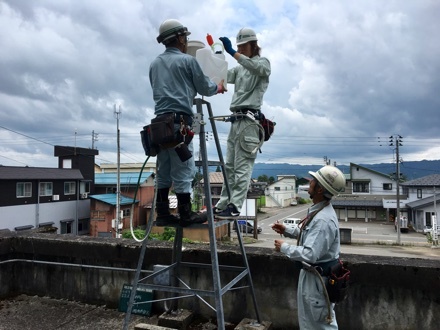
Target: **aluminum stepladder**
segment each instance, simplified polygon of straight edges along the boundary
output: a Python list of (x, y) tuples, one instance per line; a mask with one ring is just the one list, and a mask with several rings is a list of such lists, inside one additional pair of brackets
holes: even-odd
[[(167, 307), (169, 312), (176, 310), (177, 300), (182, 298), (197, 297), (216, 313), (217, 323), (217, 329), (225, 329), (225, 325), (223, 305), (223, 295), (231, 290), (244, 289), (249, 288), (252, 296), (257, 322), (261, 323), (260, 315), (256, 299), (251, 275), (241, 235), (237, 235), (243, 263), (241, 267), (234, 266), (220, 265), (218, 259), (217, 245), (214, 228), (230, 223), (228, 220), (214, 221), (209, 175), (209, 166), (221, 166), (225, 184), (229, 194), (229, 186), (225, 174), (224, 163), (219, 140), (210, 103), (197, 97), (194, 101), (197, 111), (193, 125), (195, 132), (199, 131), (201, 164), (195, 163), (203, 168), (204, 189), (208, 219), (208, 224), (196, 224), (186, 228), (208, 228), (210, 244), (211, 264), (191, 263), (182, 261), (182, 250), (183, 228), (177, 225), (173, 247), (172, 264), (143, 278), (140, 278), (143, 263), (147, 247), (147, 238), (142, 243), (140, 254), (124, 321), (123, 329), (127, 330), (134, 305), (144, 303), (150, 303), (171, 300), (171, 306)], [(212, 290), (192, 288), (179, 277), (179, 267), (211, 268), (213, 285)], [(219, 158), (219, 162), (209, 162), (207, 156), (206, 140), (203, 116), (203, 105), (206, 105), (213, 132), (215, 143)], [(172, 293), (172, 297), (156, 300), (135, 302), (136, 291), (140, 283), (143, 288), (158, 291)], [(157, 276), (160, 276), (167, 272), (173, 279), (171, 286), (151, 283)], [(220, 277), (221, 270), (238, 273), (235, 277), (222, 287)], [(150, 234), (153, 224), (156, 199), (156, 193), (146, 230), (146, 238)], [(214, 299), (215, 307), (203, 298), (205, 295)], [(235, 287), (243, 279), (247, 279), (247, 285)], [(239, 227), (236, 219), (234, 221), (239, 233)]]

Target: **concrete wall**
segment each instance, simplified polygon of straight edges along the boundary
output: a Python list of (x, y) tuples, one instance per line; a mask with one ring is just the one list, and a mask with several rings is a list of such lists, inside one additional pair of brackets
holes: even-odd
[[(121, 288), (124, 283), (130, 283), (134, 273), (127, 270), (108, 270), (104, 267), (136, 268), (140, 250), (140, 244), (128, 239), (96, 238), (48, 234), (4, 233), (0, 238), (0, 298), (22, 294), (46, 296), (96, 304), (105, 304), (110, 307), (117, 308)], [(352, 255), (341, 255), (342, 259), (348, 262), (352, 273), (352, 283), (349, 297), (335, 308), (340, 329), (436, 329), (440, 322), (440, 269), (438, 261), (415, 259)], [(297, 329), (296, 312), (296, 287), (298, 272), (291, 262), (271, 249), (246, 247), (247, 255), (262, 320), (272, 321), (274, 329)], [(236, 324), (245, 317), (256, 318), (249, 288), (227, 292), (223, 297), (225, 320)], [(148, 246), (143, 268), (151, 270), (154, 264), (171, 264), (172, 243), (151, 241)], [(212, 276), (209, 269), (194, 268), (182, 269), (182, 277), (195, 289), (212, 289)], [(184, 262), (210, 263), (209, 245), (192, 245), (187, 245), (183, 255)], [(238, 247), (218, 245), (220, 265), (244, 266)], [(196, 298), (180, 300), (179, 308), (187, 308), (215, 318), (215, 314)], [(221, 275), (221, 282), (224, 286), (235, 274), (224, 271)], [(155, 303), (155, 310), (160, 311), (163, 305)], [(40, 263), (40, 261), (66, 264)], [(83, 265), (77, 267), (68, 264)]]

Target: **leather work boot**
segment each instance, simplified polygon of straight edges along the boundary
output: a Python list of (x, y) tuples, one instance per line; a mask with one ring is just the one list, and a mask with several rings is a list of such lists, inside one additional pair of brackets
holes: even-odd
[(188, 226), (192, 224), (196, 224), (203, 223), (207, 221), (207, 213), (197, 213), (192, 211), (191, 206), (191, 199), (189, 193), (180, 193), (176, 194), (178, 201), (178, 208), (180, 219), (179, 225), (183, 227)]
[(180, 226), (185, 227), (194, 224), (198, 224), (206, 222), (208, 220), (206, 212), (204, 213), (197, 213), (192, 211), (191, 208), (191, 204), (185, 204), (183, 205), (178, 205), (178, 209), (180, 218), (179, 222)]
[(157, 214), (156, 219), (156, 226), (161, 226), (159, 227), (168, 226), (175, 226), (179, 224), (179, 218), (176, 216), (171, 214), (169, 208), (169, 202), (156, 202), (156, 210)]

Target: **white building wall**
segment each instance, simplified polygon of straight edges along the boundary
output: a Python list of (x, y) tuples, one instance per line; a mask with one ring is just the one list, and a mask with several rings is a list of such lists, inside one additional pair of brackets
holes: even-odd
[(289, 206), (292, 200), (296, 198), (296, 180), (293, 178), (283, 178), (283, 179), (274, 183), (267, 188), (267, 191), (270, 196), (266, 196), (266, 207), (285, 207)]
[[(359, 167), (359, 170), (356, 170), (357, 166), (353, 166), (351, 173), (351, 181), (357, 180), (361, 180), (370, 181), (370, 189), (369, 193), (363, 193), (353, 192), (353, 194), (366, 194), (373, 195), (377, 194), (384, 195), (396, 195), (396, 182), (382, 175), (369, 171), (363, 169)], [(392, 190), (383, 190), (383, 183), (392, 183)]]
[(84, 200), (72, 201), (61, 201), (49, 203), (11, 206), (1, 208), (0, 223), (0, 229), (8, 229), (12, 231), (17, 227), (32, 225), (34, 228), (38, 228), (39, 224), (44, 223), (53, 222), (53, 226), (58, 228), (58, 232), (60, 234), (61, 222), (59, 221), (71, 219), (75, 220), (90, 217), (90, 202), (89, 198)]

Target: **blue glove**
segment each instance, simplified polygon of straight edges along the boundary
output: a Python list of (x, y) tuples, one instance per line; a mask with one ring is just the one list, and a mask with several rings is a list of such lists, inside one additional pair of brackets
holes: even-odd
[(233, 57), (236, 52), (232, 47), (231, 41), (226, 37), (221, 37), (219, 38), (223, 44), (225, 51)]

